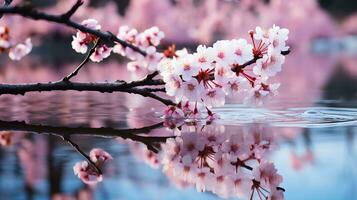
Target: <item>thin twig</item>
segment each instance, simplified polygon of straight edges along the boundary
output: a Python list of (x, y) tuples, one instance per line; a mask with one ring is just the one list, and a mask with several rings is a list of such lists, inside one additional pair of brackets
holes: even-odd
[(97, 39), (94, 44), (94, 45), (90, 50), (85, 58), (72, 73), (63, 78), (63, 81), (68, 81), (73, 77), (77, 75), (80, 70), (89, 60), (92, 54), (94, 53), (100, 42), (100, 39)]
[(76, 3), (71, 9), (64, 14), (58, 15), (49, 14), (35, 10), (33, 8), (26, 6), (4, 6), (0, 7), (0, 14), (15, 14), (20, 15), (24, 17), (36, 20), (42, 20), (50, 22), (53, 22), (65, 25), (74, 28), (83, 32), (91, 34), (101, 38), (103, 42), (113, 45), (115, 42), (120, 44), (125, 47), (128, 47), (146, 57), (146, 52), (138, 47), (116, 37), (113, 33), (109, 32), (102, 32), (102, 31), (89, 28), (79, 23), (75, 22), (70, 19), (69, 15), (73, 15), (72, 12), (74, 12), (79, 8), (75, 8), (80, 5)]
[(81, 150), (79, 146), (70, 139), (70, 137), (62, 137), (62, 139), (72, 146), (76, 151), (86, 159), (89, 163), (90, 164), (95, 168), (98, 173), (99, 174), (101, 175), (102, 174), (102, 170), (92, 161), (88, 155)]
[(77, 0), (75, 4), (65, 13), (61, 15), (61, 17), (67, 20), (70, 19), (71, 16), (77, 11), (79, 7), (83, 5), (84, 2), (81, 0)]

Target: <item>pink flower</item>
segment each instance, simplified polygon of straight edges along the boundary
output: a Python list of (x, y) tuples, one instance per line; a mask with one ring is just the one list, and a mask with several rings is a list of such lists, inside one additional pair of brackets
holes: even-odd
[(182, 133), (182, 141), (183, 139), (181, 154), (182, 156), (189, 155), (193, 158), (196, 158), (200, 150), (201, 151), (202, 151), (204, 147), (204, 141), (201, 137), (201, 136), (194, 133), (187, 132), (183, 132), (185, 133)]
[(98, 164), (102, 164), (108, 161), (113, 159), (111, 155), (107, 152), (99, 148), (95, 148), (90, 151), (90, 158), (93, 162)]
[(77, 37), (73, 36), (72, 35), (73, 39), (71, 43), (72, 47), (75, 51), (79, 53), (84, 54), (87, 52), (88, 48), (88, 44), (84, 39), (86, 38), (82, 38), (80, 37), (84, 35), (82, 34), (78, 34), (77, 32)]
[(231, 171), (235, 171), (235, 167), (231, 164), (231, 162), (230, 158), (228, 154), (224, 153), (221, 151), (216, 151), (218, 152), (214, 155), (214, 159), (213, 160), (209, 160), (209, 166), (213, 167), (215, 173), (226, 173)]
[(228, 177), (228, 175), (223, 172), (218, 172), (214, 174), (216, 175), (215, 176), (213, 184), (212, 191), (222, 198), (227, 198), (229, 197), (231, 188), (233, 188), (233, 184), (232, 180)]
[(222, 65), (228, 65), (233, 64), (234, 57), (232, 56), (234, 55), (232, 50), (231, 47), (231, 41), (225, 40), (221, 40), (216, 42), (215, 42), (212, 49), (208, 49), (208, 54), (213, 57), (216, 62)]
[(101, 28), (102, 27), (98, 24), (97, 20), (93, 19), (85, 19), (87, 20), (83, 20), (81, 24), (87, 27), (88, 28), (95, 30), (100, 30)]
[(274, 76), (279, 72), (281, 71), (282, 67), (282, 65), (285, 61), (285, 57), (281, 55), (281, 54), (274, 51), (270, 53), (270, 55), (267, 54), (263, 56), (263, 58), (257, 60), (256, 64), (257, 65), (253, 67), (253, 73), (262, 77), (266, 79), (272, 76)]
[(196, 169), (192, 162), (192, 158), (190, 155), (186, 155), (182, 157), (182, 162), (177, 163), (173, 166), (174, 168), (174, 175), (178, 177), (179, 177), (186, 182), (193, 183), (195, 182), (195, 179)]
[(239, 64), (243, 64), (248, 61), (253, 59), (254, 56), (252, 51), (253, 47), (252, 45), (248, 44), (246, 40), (244, 39), (236, 39), (231, 41), (232, 43), (232, 47), (234, 63)]
[(229, 153), (232, 161), (236, 161), (237, 159), (237, 158), (242, 160), (243, 159), (247, 158), (249, 155), (249, 148), (245, 142), (243, 136), (243, 134), (235, 133), (237, 134), (232, 134), (227, 141), (222, 144), (222, 151), (226, 153)]
[(286, 46), (286, 42), (288, 38), (289, 30), (285, 28), (280, 28), (279, 26), (273, 25), (273, 26), (269, 31), (268, 36), (269, 34), (269, 41), (271, 45), (270, 49), (271, 48), (275, 49), (275, 51), (279, 52), (287, 50), (289, 48)]
[(23, 57), (30, 53), (32, 49), (32, 45), (31, 40), (30, 38), (27, 38), (25, 42), (25, 43), (21, 44), (23, 43), (18, 44), (10, 49), (9, 54), (10, 59), (15, 60), (19, 60)]
[(250, 190), (251, 192), (252, 181), (246, 174), (242, 173), (232, 173), (234, 174), (229, 174), (229, 177), (233, 183), (233, 187), (231, 192), (233, 196), (234, 195), (235, 195), (242, 199), (247, 199), (249, 198)]
[[(73, 49), (77, 52), (82, 54), (86, 53), (88, 49), (88, 45), (93, 42), (97, 39), (97, 37), (91, 34), (82, 32), (81, 31), (77, 31), (76, 35), (74, 36), (71, 44)], [(88, 28), (95, 30), (100, 30), (101, 28), (101, 27), (95, 19), (89, 19), (82, 21), (82, 23), (80, 23)]]
[(249, 83), (245, 78), (241, 77), (233, 77), (228, 79), (226, 84), (223, 85), (223, 89), (226, 94), (227, 95), (233, 97), (246, 91), (249, 87)]
[(97, 172), (95, 168), (86, 161), (82, 161), (76, 163), (73, 168), (74, 172), (74, 174), (78, 176), (84, 183), (92, 185), (102, 181), (103, 179), (102, 175)]
[(193, 77), (194, 76), (198, 74), (199, 69), (198, 67), (194, 65), (194, 56), (191, 54), (186, 55), (188, 56), (181, 57), (175, 60), (174, 61), (175, 69), (175, 73), (182, 76), (182, 79), (185, 81), (190, 81)]
[(219, 106), (223, 106), (225, 103), (225, 95), (222, 89), (217, 87), (215, 88), (214, 88), (206, 90), (202, 97), (203, 100), (206, 106), (211, 107)]
[(262, 105), (265, 101), (269, 99), (269, 97), (277, 95), (277, 89), (279, 88), (280, 84), (281, 83), (269, 84), (263, 83), (262, 80), (257, 80), (254, 84), (256, 85), (252, 88), (248, 90), (248, 93), (244, 100), (245, 103), (248, 104)]
[(94, 62), (99, 62), (108, 57), (109, 57), (112, 50), (112, 48), (110, 48), (105, 45), (102, 45), (96, 48), (94, 53), (90, 56), (90, 59)]
[(151, 46), (146, 49), (147, 56), (146, 54), (145, 60), (147, 67), (147, 69), (151, 71), (155, 71), (159, 62), (162, 58), (163, 56), (162, 54), (157, 52), (155, 47)]
[(143, 79), (147, 74), (147, 70), (145, 66), (145, 63), (138, 61), (127, 62), (127, 68), (129, 72), (133, 72), (131, 74), (133, 79), (136, 80)]
[(185, 94), (184, 99), (185, 100), (187, 100), (191, 102), (196, 102), (200, 100), (201, 93), (204, 91), (203, 87), (201, 84), (200, 85), (196, 79), (193, 79), (189, 81), (183, 83), (183, 93)]
[(215, 80), (218, 84), (218, 85), (222, 86), (226, 84), (230, 78), (235, 77), (235, 75), (232, 71), (230, 66), (226, 65), (215, 64), (215, 72), (214, 74)]
[(139, 37), (140, 43), (142, 46), (147, 47), (152, 45), (153, 46), (157, 46), (159, 45), (161, 40), (165, 37), (165, 34), (161, 31), (160, 31), (158, 27), (155, 26), (145, 30)]
[(165, 109), (164, 113), (164, 116), (166, 119), (169, 118), (177, 119), (184, 118), (184, 114), (183, 111), (175, 106), (169, 106)]
[(166, 91), (167, 95), (176, 97), (175, 98), (176, 102), (180, 102), (182, 100), (183, 94), (183, 83), (181, 79), (181, 78), (176, 75), (172, 75), (168, 77), (167, 78), (165, 86)]
[[(209, 54), (212, 50), (208, 50), (205, 45), (199, 45), (196, 50), (196, 53), (193, 54), (195, 60), (193, 65), (194, 65), (204, 70), (205, 70), (211, 67), (213, 60), (214, 62), (214, 57)], [(211, 47), (210, 49), (212, 49)]]
[(265, 162), (261, 164), (258, 167), (253, 170), (253, 176), (255, 180), (260, 182), (264, 186), (268, 187), (272, 189), (276, 188), (282, 182), (282, 178), (278, 173), (277, 175), (277, 170), (274, 165), (274, 164), (269, 162)]
[(98, 170), (98, 169), (102, 170), (105, 163), (112, 159), (111, 155), (105, 151), (101, 149), (97, 148), (95, 148), (90, 151), (89, 159), (96, 165), (94, 166), (86, 161), (77, 162), (73, 168), (75, 176), (76, 174), (84, 183), (89, 184), (95, 184), (102, 181), (103, 179), (102, 175)]
[(205, 192), (207, 190), (212, 190), (214, 178), (214, 175), (211, 171), (210, 173), (210, 169), (206, 167), (202, 167), (197, 170), (194, 175), (195, 183), (197, 191), (201, 192)]
[(171, 138), (167, 139), (166, 144), (165, 142), (162, 146), (162, 162), (164, 166), (164, 167), (170, 165), (171, 163), (180, 159), (180, 155), (182, 144), (182, 138), (178, 137), (175, 139)]

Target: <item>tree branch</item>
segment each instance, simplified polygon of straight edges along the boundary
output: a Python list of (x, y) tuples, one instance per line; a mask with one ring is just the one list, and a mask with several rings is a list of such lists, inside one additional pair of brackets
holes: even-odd
[(79, 7), (83, 5), (85, 3), (81, 0), (77, 0), (75, 4), (65, 13), (60, 16), (66, 20), (70, 19), (71, 16), (77, 11)]
[(89, 162), (96, 169), (99, 174), (103, 174), (101, 170), (90, 158), (86, 153), (82, 151), (78, 145), (72, 141), (70, 137), (73, 135), (88, 135), (100, 137), (113, 138), (120, 137), (124, 139), (130, 139), (134, 141), (140, 142), (144, 144), (151, 150), (157, 150), (153, 147), (155, 142), (156, 143), (164, 142), (172, 136), (164, 137), (159, 137), (141, 136), (136, 134), (147, 133), (157, 128), (161, 128), (164, 124), (162, 122), (153, 125), (140, 128), (130, 129), (124, 129), (102, 128), (96, 128), (80, 127), (76, 128), (64, 127), (58, 127), (42, 125), (26, 124), (28, 123), (17, 121), (0, 121), (0, 131), (21, 131), (32, 132), (40, 134), (48, 134), (56, 136), (67, 142), (69, 144)]
[(98, 174), (102, 174), (102, 170), (92, 161), (88, 155), (81, 150), (79, 146), (70, 139), (70, 137), (62, 137), (62, 139), (72, 146), (76, 151), (86, 159), (89, 163), (90, 164), (93, 166), (98, 173)]
[(73, 77), (77, 75), (79, 71), (89, 60), (91, 56), (95, 51), (95, 50), (98, 46), (100, 42), (100, 39), (99, 39), (95, 41), (94, 45), (90, 50), (85, 58), (79, 65), (76, 69), (75, 71), (74, 71), (70, 74), (63, 78), (63, 81), (68, 81)]
[[(153, 88), (135, 88), (135, 86), (142, 85), (145, 83), (150, 83), (153, 85), (157, 84), (155, 81), (152, 82), (145, 80), (144, 83), (138, 81), (130, 83), (122, 82), (115, 82), (107, 83), (109, 82), (99, 83), (87, 83), (75, 82), (63, 81), (44, 83), (22, 84), (0, 84), (0, 95), (5, 94), (19, 95), (24, 95), (25, 93), (32, 92), (57, 91), (66, 91), (70, 90), (77, 91), (93, 91), (105, 93), (122, 92), (137, 94), (146, 97), (150, 97), (159, 101), (166, 105), (176, 105), (171, 100), (165, 99), (151, 92), (165, 91), (162, 87), (161, 89)], [(160, 81), (158, 84), (161, 84)]]
[(42, 20), (50, 22), (53, 22), (65, 25), (74, 28), (83, 32), (91, 34), (96, 36), (102, 39), (102, 41), (112, 45), (115, 41), (125, 47), (128, 47), (139, 53), (144, 56), (146, 56), (146, 52), (142, 50), (136, 46), (129, 43), (116, 37), (113, 33), (109, 32), (104, 32), (97, 30), (91, 29), (85, 26), (71, 20), (70, 17), (80, 6), (77, 0), (77, 2), (71, 9), (64, 14), (60, 15), (55, 15), (49, 14), (35, 10), (29, 7), (23, 6), (4, 6), (0, 7), (0, 15), (5, 14), (15, 14), (20, 15), (24, 17), (36, 20)]

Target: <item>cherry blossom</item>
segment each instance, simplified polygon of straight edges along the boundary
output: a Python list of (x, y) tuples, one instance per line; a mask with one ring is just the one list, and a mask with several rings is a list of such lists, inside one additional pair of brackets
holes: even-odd
[[(285, 58), (282, 52), (288, 50), (286, 43), (289, 31), (284, 28), (275, 25), (269, 29), (258, 27), (253, 31), (248, 32), (253, 44), (244, 39), (222, 40), (217, 41), (210, 47), (199, 45), (195, 52), (190, 53), (185, 49), (177, 50), (175, 45), (170, 46), (162, 52), (158, 52), (158, 46), (165, 35), (158, 27), (152, 27), (141, 32), (134, 28), (123, 26), (118, 28), (117, 38), (123, 41), (111, 47), (101, 43), (96, 36), (78, 31), (73, 38), (72, 46), (78, 53), (87, 53), (89, 45), (96, 45), (94, 51), (90, 58), (93, 62), (99, 62), (108, 57), (113, 52), (127, 57), (132, 61), (127, 64), (128, 70), (134, 74), (133, 78), (142, 78), (150, 72), (158, 71), (164, 82), (166, 94), (174, 99), (177, 104), (177, 108), (168, 108), (165, 112), (165, 118), (175, 116), (181, 118), (183, 113), (185, 118), (191, 118), (196, 119), (204, 116), (200, 114), (203, 110), (207, 111), (207, 118), (214, 119), (218, 117), (210, 108), (224, 106), (227, 96), (234, 96), (241, 95), (245, 96), (244, 103), (250, 103), (261, 105), (268, 97), (276, 95), (280, 83), (268, 84), (268, 79), (281, 71)], [(101, 26), (93, 19), (83, 20), (82, 25), (95, 30), (100, 30)], [(141, 53), (129, 46), (124, 44), (123, 42), (133, 45), (145, 53)], [(177, 109), (186, 109), (179, 113)]]
[(278, 174), (277, 175), (277, 170), (274, 165), (273, 163), (268, 162), (264, 162), (259, 165), (259, 167), (255, 168), (253, 171), (253, 175), (255, 180), (258, 181), (265, 186), (273, 189), (277, 187), (282, 181), (282, 177)]
[(110, 48), (105, 45), (100, 45), (102, 46), (97, 47), (94, 52), (91, 56), (90, 59), (94, 62), (99, 62), (106, 58), (110, 56), (112, 49), (113, 48)]
[(278, 95), (277, 94), (277, 89), (279, 88), (280, 84), (281, 83), (274, 83), (272, 84), (264, 83), (263, 80), (259, 79), (255, 85), (255, 86), (248, 90), (248, 92), (245, 98), (244, 97), (244, 102), (247, 104), (259, 105), (260, 106), (272, 96)]
[(73, 168), (74, 174), (78, 176), (84, 183), (89, 184), (95, 184), (102, 181), (103, 179), (102, 175), (98, 173), (94, 167), (90, 165), (87, 161), (82, 161), (77, 163), (76, 163)]
[(31, 52), (33, 46), (30, 38), (27, 38), (24, 43), (17, 43), (11, 38), (10, 33), (10, 29), (6, 26), (0, 26), (0, 53), (5, 52), (3, 51), (8, 50), (9, 58), (13, 60), (19, 60)]
[(200, 192), (209, 191), (223, 198), (234, 197), (239, 197), (245, 199), (252, 197), (256, 197), (262, 199), (283, 199), (283, 191), (279, 186), (282, 181), (282, 177), (278, 174), (274, 164), (266, 160), (256, 156), (254, 145), (265, 145), (260, 149), (261, 153), (267, 153), (271, 150), (270, 146), (273, 144), (272, 139), (270, 134), (266, 135), (267, 130), (253, 127), (249, 132), (242, 131), (238, 132), (236, 128), (231, 132), (223, 127), (211, 125), (201, 127), (197, 124), (193, 125), (187, 122), (181, 126), (179, 134), (174, 138), (167, 139), (166, 143), (162, 144), (160, 152), (161, 158), (161, 162), (163, 170), (170, 179), (176, 182), (184, 182), (193, 186)]
[[(73, 35), (72, 46), (72, 47), (76, 52), (84, 54), (88, 51), (88, 45), (89, 45), (97, 40), (97, 37), (91, 34), (78, 31), (74, 37)], [(101, 27), (95, 19), (89, 19), (82, 21), (82, 23), (80, 23), (88, 28), (95, 30), (100, 30), (101, 28)]]
[(118, 43), (113, 47), (113, 52), (121, 55), (125, 56), (134, 61), (144, 69), (148, 71), (154, 71), (158, 69), (159, 62), (163, 57), (162, 53), (157, 52), (156, 48), (160, 43), (164, 36), (164, 32), (160, 31), (158, 27), (152, 27), (147, 29), (140, 33), (138, 30), (131, 28), (127, 26), (121, 26), (118, 30), (117, 38), (118, 38), (135, 46), (146, 52), (147, 56), (144, 56), (136, 51), (135, 51), (129, 47), (124, 47), (122, 44)]
[(173, 118), (175, 119), (184, 118), (184, 114), (182, 110), (177, 108), (176, 106), (169, 106), (165, 109), (164, 113), (164, 117), (167, 118)]
[[(274, 25), (270, 30), (257, 27), (255, 31), (250, 31), (249, 35), (252, 41), (251, 45), (244, 39), (222, 40), (215, 42), (212, 47), (208, 47), (201, 45), (197, 46), (196, 52), (189, 53), (186, 49), (179, 53), (173, 52), (170, 53), (171, 57), (164, 56), (158, 64), (157, 68), (165, 83), (166, 94), (175, 98), (176, 102), (182, 104), (186, 101), (195, 106), (198, 112), (194, 112), (195, 116), (201, 116), (196, 113), (201, 112), (203, 107), (207, 112), (207, 117), (211, 118), (214, 115), (210, 109), (214, 107), (224, 106), (227, 96), (235, 96), (242, 95), (245, 103), (249, 104), (262, 105), (268, 98), (277, 94), (279, 83), (268, 83), (268, 79), (274, 76), (281, 71), (285, 60), (284, 51), (288, 50), (286, 43), (289, 31)], [(188, 113), (185, 117), (191, 118), (193, 113), (183, 112)], [(179, 110), (184, 107), (178, 107)]]
[(236, 63), (240, 65), (252, 59), (253, 59), (253, 51), (252, 53), (253, 46), (247, 43), (248, 42), (244, 39), (235, 39), (231, 41), (232, 48), (233, 52), (233, 55), (234, 63)]
[(102, 181), (103, 180), (103, 176), (99, 170), (98, 169), (102, 170), (105, 163), (112, 159), (112, 156), (107, 152), (99, 148), (95, 148), (90, 151), (89, 158), (92, 163), (90, 163), (87, 161), (81, 161), (76, 163), (73, 168), (74, 174), (78, 176), (84, 183), (92, 185)]
[(279, 53), (273, 52), (272, 53), (271, 55), (264, 55), (263, 58), (258, 60), (256, 65), (253, 68), (253, 73), (262, 77), (266, 79), (270, 77), (274, 76), (279, 72), (281, 71), (282, 64), (284, 63), (285, 59), (286, 58)]
[(31, 52), (32, 48), (31, 38), (27, 38), (24, 44), (20, 43), (15, 46), (11, 48), (10, 47), (9, 53), (9, 57), (13, 60), (19, 60)]
[(90, 151), (90, 158), (93, 162), (97, 163), (101, 163), (100, 164), (108, 161), (112, 159), (113, 159), (111, 155), (107, 152), (99, 148), (95, 148)]

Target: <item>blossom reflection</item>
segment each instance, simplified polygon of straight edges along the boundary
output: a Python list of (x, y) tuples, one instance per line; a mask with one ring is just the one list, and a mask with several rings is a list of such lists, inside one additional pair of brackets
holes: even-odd
[(161, 144), (161, 148), (158, 154), (149, 153), (145, 146), (137, 143), (129, 142), (130, 145), (136, 148), (131, 148), (137, 157), (144, 161), (154, 168), (158, 168), (157, 162), (159, 161), (162, 169), (171, 182), (180, 187), (194, 186), (200, 192), (210, 191), (223, 198), (236, 197), (244, 199), (284, 199), (284, 190), (280, 185), (283, 179), (278, 173), (274, 165), (269, 159), (269, 155), (276, 145), (276, 137), (271, 130), (263, 125), (252, 125), (251, 127), (238, 129), (215, 124), (205, 125), (199, 125), (195, 123), (185, 124), (179, 127), (171, 129), (177, 136), (174, 138), (168, 138), (165, 142)]
[(93, 163), (86, 161), (77, 162), (74, 166), (73, 168), (74, 174), (78, 176), (84, 183), (89, 184), (95, 184), (102, 181), (103, 179), (101, 170), (106, 162), (107, 162), (112, 159), (112, 156), (107, 152), (103, 150), (98, 148), (95, 148), (91, 150), (89, 158)]

